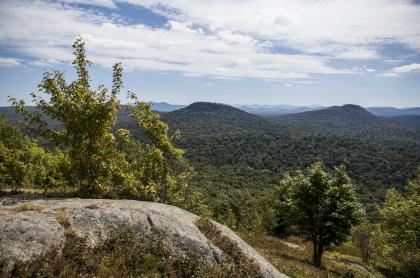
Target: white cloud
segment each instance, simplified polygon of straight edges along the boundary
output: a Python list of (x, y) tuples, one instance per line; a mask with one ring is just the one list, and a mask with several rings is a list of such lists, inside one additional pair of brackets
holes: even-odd
[(376, 76), (383, 77), (396, 77), (400, 76), (396, 73), (392, 72), (383, 72), (385, 73), (381, 73)]
[(110, 8), (116, 8), (116, 6), (113, 0), (62, 0), (60, 1), (64, 3), (77, 4), (86, 4), (90, 5), (99, 6)]
[(365, 65), (361, 67), (355, 67), (351, 68), (351, 71), (354, 73), (364, 74), (367, 73), (372, 73), (376, 72), (376, 69), (370, 68), (366, 65)]
[(283, 85), (287, 87), (292, 87), (293, 85), (294, 84), (286, 83)]
[(420, 64), (413, 63), (413, 64), (404, 65), (396, 67), (393, 68), (388, 71), (382, 73), (378, 76), (389, 77), (397, 77), (403, 74), (415, 72), (420, 72)]
[(116, 61), (121, 61), (128, 70), (171, 71), (178, 71), (190, 76), (196, 76), (207, 75), (225, 78), (240, 78), (244, 77), (263, 78), (306, 78), (315, 73), (341, 73), (346, 72), (328, 66), (328, 59), (311, 55), (293, 55), (269, 53), (265, 48), (267, 44), (248, 35), (241, 35), (226, 31), (207, 33), (198, 28), (194, 28), (190, 23), (171, 20), (165, 28), (158, 29), (148, 27), (144, 25), (127, 25), (115, 22), (100, 14), (92, 14), (90, 10), (77, 9), (66, 5), (41, 2), (33, 2), (28, 9), (29, 2), (0, 2), (0, 40), (3, 45), (33, 56), (39, 60), (38, 64), (43, 64), (47, 61), (68, 62), (73, 58), (69, 47), (76, 36), (80, 33), (86, 42), (88, 54), (95, 63), (108, 67)]
[(160, 13), (178, 20), (195, 22), (206, 26), (212, 30), (229, 30), (261, 39), (273, 40), (301, 50), (307, 53), (316, 52), (349, 59), (370, 59), (377, 58), (377, 52), (371, 48), (384, 43), (393, 42), (404, 44), (420, 52), (420, 6), (412, 4), (411, 0), (328, 0), (324, 1), (308, 0), (225, 0), (221, 1), (215, 0), (125, 0), (128, 2), (148, 7)]
[(57, 60), (51, 59), (40, 59), (38, 60), (37, 60), (29, 62), (29, 64), (37, 66), (51, 66), (56, 64), (60, 64), (61, 63)]
[(394, 67), (391, 71), (397, 74), (407, 73), (414, 72), (420, 72), (420, 64), (418, 64), (412, 63), (414, 64), (405, 65), (397, 67)]
[(306, 85), (317, 84), (318, 82), (314, 80), (299, 80), (295, 81), (290, 81), (296, 84), (301, 84)]
[[(146, 7), (169, 18), (166, 28), (152, 28), (141, 24), (129, 25), (114, 17), (108, 17), (94, 10), (48, 1), (0, 1), (0, 45), (23, 53), (38, 59), (31, 64), (43, 65), (54, 63), (69, 63), (72, 58), (70, 46), (79, 33), (86, 40), (88, 53), (94, 63), (107, 67), (120, 60), (129, 71), (140, 70), (169, 72), (177, 71), (187, 76), (198, 76), (207, 75), (216, 78), (234, 79), (248, 77), (269, 79), (292, 78), (307, 78), (314, 74), (332, 74), (353, 73), (354, 71), (330, 66), (331, 59), (362, 60), (378, 59), (377, 45), (388, 42), (404, 43), (420, 52), (420, 42), (418, 28), (420, 24), (420, 8), (402, 0), (382, 0), (326, 1), (304, 0), (291, 1), (279, 0), (134, 0), (96, 0), (92, 2), (84, 0), (65, 0), (66, 3), (84, 3), (113, 8), (120, 2), (128, 2)], [(277, 46), (293, 47), (303, 53), (298, 55), (271, 52)]]
[(21, 66), (21, 62), (17, 59), (8, 57), (0, 57), (0, 67), (16, 67)]
[(340, 59), (351, 60), (366, 60), (377, 59), (379, 58), (379, 54), (374, 50), (369, 49), (365, 48), (357, 48), (355, 47), (351, 49), (344, 49), (340, 52), (341, 51), (336, 51), (338, 52), (334, 54), (334, 58)]

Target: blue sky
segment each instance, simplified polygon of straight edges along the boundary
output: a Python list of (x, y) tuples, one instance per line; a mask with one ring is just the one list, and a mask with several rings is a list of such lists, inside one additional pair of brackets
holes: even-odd
[[(420, 7), (418, 1), (400, 0), (327, 0), (323, 1), (309, 0), (126, 0), (0, 1), (0, 105), (7, 105), (7, 95), (30, 101), (29, 93), (35, 91), (44, 71), (64, 70), (70, 80), (74, 78), (71, 43), (80, 34), (86, 42), (88, 55), (94, 64), (91, 68), (91, 77), (95, 85), (102, 84), (109, 86), (112, 78), (111, 65), (116, 62), (123, 62), (125, 90), (135, 91), (144, 101), (164, 101), (175, 104), (187, 104), (197, 101), (208, 101), (232, 104), (248, 104), (337, 105), (352, 103), (364, 106), (386, 106), (405, 107), (420, 106)], [(121, 93), (121, 101), (126, 102), (125, 93)]]

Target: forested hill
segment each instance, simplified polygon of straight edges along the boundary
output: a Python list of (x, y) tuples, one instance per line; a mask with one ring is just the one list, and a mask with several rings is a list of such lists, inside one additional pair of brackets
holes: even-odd
[(377, 116), (390, 117), (402, 116), (409, 115), (420, 115), (420, 107), (404, 108), (400, 108), (400, 109), (392, 107), (370, 107), (366, 109), (373, 114)]
[(355, 105), (346, 105), (342, 106), (335, 106), (315, 111), (306, 112), (277, 116), (266, 117), (266, 119), (293, 133), (304, 133), (311, 134), (315, 133), (326, 134), (348, 138), (356, 138), (364, 141), (370, 144), (377, 144), (385, 142), (387, 146), (395, 145), (395, 147), (399, 145), (403, 148), (416, 145), (420, 140), (420, 117), (414, 115), (394, 117), (379, 117), (374, 115), (362, 107)]
[(273, 118), (286, 118), (290, 120), (305, 121), (309, 121), (319, 123), (321, 124), (326, 123), (330, 123), (336, 126), (358, 126), (364, 124), (374, 124), (382, 122), (379, 118), (375, 116), (363, 108), (357, 105), (351, 104), (347, 104), (342, 106), (334, 106), (314, 111), (310, 111), (298, 113), (275, 117)]
[(220, 136), (228, 134), (251, 132), (272, 132), (276, 126), (263, 118), (243, 111), (234, 107), (222, 104), (203, 102), (196, 102), (184, 108), (167, 113), (162, 114), (163, 119), (173, 128), (180, 129), (183, 134), (187, 134), (190, 136)]
[(375, 116), (360, 106), (348, 104), (343, 106), (335, 106), (319, 110), (278, 116), (269, 117), (268, 119), (282, 123), (286, 123), (296, 125), (299, 127), (312, 128), (332, 129), (343, 128), (356, 128), (377, 126), (381, 126), (387, 123), (386, 120)]
[(415, 128), (418, 130), (420, 130), (420, 115), (406, 115), (402, 116), (399, 116), (393, 117), (390, 119), (391, 121), (396, 123), (401, 126), (405, 126)]

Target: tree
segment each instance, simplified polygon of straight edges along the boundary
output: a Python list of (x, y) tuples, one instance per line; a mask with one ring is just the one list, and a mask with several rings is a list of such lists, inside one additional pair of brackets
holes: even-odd
[(391, 256), (399, 267), (400, 271), (408, 277), (420, 277), (420, 186), (420, 175), (418, 174), (417, 178), (409, 183), (408, 192), (406, 198), (394, 189), (387, 190), (384, 206), (380, 210), (380, 224), (385, 246), (386, 253)]
[[(50, 140), (56, 146), (61, 148), (70, 158), (72, 172), (70, 184), (77, 184), (81, 193), (89, 195), (102, 192), (110, 192), (113, 186), (130, 187), (132, 179), (129, 173), (124, 171), (128, 164), (123, 160), (123, 155), (117, 151), (115, 139), (111, 130), (116, 121), (117, 113), (120, 106), (117, 96), (122, 86), (122, 67), (118, 63), (113, 66), (113, 85), (111, 91), (100, 85), (97, 90), (91, 89), (88, 68), (91, 64), (85, 53), (85, 44), (79, 36), (73, 45), (75, 58), (73, 63), (77, 73), (77, 79), (68, 85), (62, 72), (56, 70), (52, 73), (46, 72), (39, 86), (39, 92), (48, 96), (47, 100), (35, 93), (31, 93), (38, 112), (32, 113), (27, 110), (24, 102), (11, 98), (11, 102), (25, 117), (26, 126), (37, 134)], [(46, 120), (58, 122), (57, 128), (48, 124)]]
[[(333, 244), (338, 245), (344, 242), (350, 234), (351, 227), (359, 222), (362, 215), (361, 205), (359, 203), (356, 196), (355, 188), (346, 174), (344, 168), (337, 168), (331, 173), (327, 172), (321, 162), (316, 162), (305, 171), (299, 173), (295, 176), (286, 176), (282, 181), (281, 186), (286, 187), (285, 196), (281, 197), (287, 199), (291, 224), (296, 226), (296, 233), (313, 243), (313, 264), (318, 267), (321, 265), (322, 256), (326, 248)], [(287, 213), (286, 210), (280, 213)]]
[(354, 227), (352, 231), (353, 242), (360, 250), (362, 254), (363, 261), (367, 263), (371, 260), (372, 253), (379, 248), (380, 244), (380, 231), (378, 225), (374, 224), (365, 221), (359, 225)]
[(35, 140), (26, 138), (17, 128), (10, 125), (3, 119), (0, 119), (0, 188), (12, 188), (16, 190), (19, 188), (29, 187), (43, 189), (66, 185), (64, 177), (67, 171), (67, 160), (65, 155), (59, 150), (49, 151), (39, 146)]
[(134, 106), (129, 106), (132, 118), (135, 120), (137, 127), (144, 136), (143, 142), (134, 141), (129, 131), (121, 129), (117, 132), (122, 140), (120, 145), (124, 150), (139, 182), (140, 187), (142, 187), (144, 192), (153, 199), (160, 202), (173, 204), (188, 203), (187, 196), (180, 196), (190, 191), (186, 191), (188, 180), (192, 173), (192, 169), (184, 158), (184, 151), (176, 147), (174, 143), (179, 136), (178, 131), (172, 136), (169, 135), (169, 126), (161, 120), (159, 115), (153, 112), (151, 105), (141, 101), (132, 92), (128, 95), (134, 102)]

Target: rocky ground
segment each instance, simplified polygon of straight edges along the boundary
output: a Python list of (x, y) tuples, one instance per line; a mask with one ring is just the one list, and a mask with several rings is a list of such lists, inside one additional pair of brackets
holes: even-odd
[[(199, 217), (186, 211), (176, 207), (158, 203), (129, 200), (77, 199), (44, 198), (26, 194), (5, 196), (0, 198), (0, 264), (9, 267), (18, 261), (26, 261), (47, 251), (54, 246), (61, 246), (65, 240), (65, 233), (68, 226), (79, 236), (87, 238), (89, 243), (94, 246), (98, 242), (108, 236), (112, 231), (128, 229), (134, 230), (140, 235), (149, 233), (153, 228), (165, 233), (169, 243), (176, 252), (182, 252), (186, 246), (204, 255), (208, 264), (217, 264), (221, 255), (222, 251), (210, 242), (194, 223)], [(244, 254), (257, 263), (264, 277), (288, 277), (281, 273), (256, 251), (231, 230), (223, 225), (213, 222), (222, 234), (237, 244)]]

